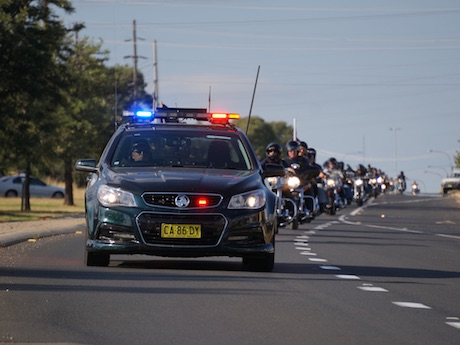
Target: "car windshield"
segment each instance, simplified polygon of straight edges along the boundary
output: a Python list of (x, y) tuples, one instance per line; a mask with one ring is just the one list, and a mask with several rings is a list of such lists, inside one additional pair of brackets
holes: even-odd
[(141, 131), (137, 132), (125, 132), (119, 141), (113, 155), (110, 163), (112, 167), (127, 167), (144, 166), (167, 167), (165, 166), (246, 170), (251, 170), (251, 162), (248, 154), (241, 140), (235, 135), (220, 134), (216, 135), (199, 132), (183, 132), (179, 133), (168, 131)]

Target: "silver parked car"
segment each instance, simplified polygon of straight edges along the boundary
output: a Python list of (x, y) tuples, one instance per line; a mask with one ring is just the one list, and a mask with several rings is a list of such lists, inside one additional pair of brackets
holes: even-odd
[[(48, 185), (39, 179), (33, 176), (30, 176), (30, 197), (35, 197), (64, 198), (65, 193), (64, 189), (56, 186)], [(0, 196), (9, 197), (17, 197), (22, 195), (22, 191), (23, 181), (25, 177), (24, 173), (19, 175), (4, 176), (0, 178)]]

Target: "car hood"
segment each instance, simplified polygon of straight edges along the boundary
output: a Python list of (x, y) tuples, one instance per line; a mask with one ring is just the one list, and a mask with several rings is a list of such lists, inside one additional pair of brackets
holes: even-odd
[(106, 169), (104, 175), (107, 184), (138, 194), (146, 192), (161, 192), (216, 193), (224, 196), (259, 188), (263, 185), (261, 176), (257, 170), (253, 171), (209, 169), (187, 168), (168, 168), (144, 169), (137, 171), (130, 170), (125, 173), (121, 167), (117, 171)]
[(460, 183), (460, 178), (458, 177), (450, 177), (448, 178), (444, 178), (441, 183), (443, 184), (452, 183)]

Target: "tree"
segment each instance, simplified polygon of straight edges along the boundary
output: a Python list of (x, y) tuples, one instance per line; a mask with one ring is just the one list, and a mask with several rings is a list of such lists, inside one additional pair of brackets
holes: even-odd
[(70, 14), (74, 10), (68, 0), (33, 1), (29, 0), (3, 0), (0, 5), (0, 48), (2, 52), (0, 59), (0, 121), (5, 129), (0, 136), (0, 146), (10, 148), (3, 153), (10, 162), (15, 161), (18, 168), (24, 168), (26, 175), (22, 210), (30, 211), (29, 178), (32, 165), (40, 161), (41, 157), (46, 154), (48, 148), (45, 133), (49, 136), (56, 135), (57, 131), (55, 121), (53, 107), (62, 101), (60, 90), (65, 87), (66, 71), (62, 64), (64, 60), (63, 49), (67, 30), (54, 14), (53, 9), (59, 8)]
[[(272, 142), (277, 142), (284, 147), (287, 141), (292, 140), (292, 127), (283, 121), (275, 122), (266, 122), (261, 118), (256, 116), (252, 116), (250, 121), (249, 129), (247, 134), (259, 158), (263, 158), (265, 155), (265, 149), (268, 144)], [(242, 117), (234, 124), (241, 129), (246, 130), (248, 119), (248, 117)]]
[(65, 100), (56, 110), (56, 125), (59, 129), (59, 135), (55, 138), (49, 138), (54, 154), (44, 158), (45, 165), (52, 166), (55, 161), (54, 168), (64, 172), (64, 177), (66, 196), (64, 201), (65, 205), (74, 205), (73, 196), (73, 173), (75, 160), (83, 155), (99, 155), (103, 146), (113, 132), (113, 123), (112, 118), (113, 108), (109, 100), (109, 96), (113, 91), (112, 83), (109, 77), (109, 69), (104, 64), (107, 58), (107, 52), (101, 51), (101, 44), (88, 44), (88, 38), (80, 40), (76, 39), (74, 44), (69, 42), (69, 46), (74, 46), (65, 63), (68, 77), (68, 87), (61, 90), (62, 96)]

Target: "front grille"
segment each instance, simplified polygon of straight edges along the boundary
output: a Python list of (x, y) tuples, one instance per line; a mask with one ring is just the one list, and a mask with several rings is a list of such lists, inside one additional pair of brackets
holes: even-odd
[[(226, 224), (226, 219), (220, 214), (180, 214), (154, 213), (144, 212), (138, 216), (137, 221), (141, 235), (147, 244), (156, 245), (208, 246), (213, 246), (218, 244)], [(201, 224), (201, 238), (197, 239), (173, 239), (161, 237), (161, 223), (174, 224)]]
[[(186, 195), (190, 201), (190, 204), (186, 207), (184, 207), (188, 209), (193, 208), (198, 208), (215, 207), (219, 205), (223, 198), (217, 194), (205, 194), (183, 193), (144, 193), (142, 197), (144, 201), (147, 205), (171, 208), (178, 208), (175, 202), (176, 198), (180, 195)], [(200, 200), (207, 200), (207, 205), (204, 206), (199, 204)]]

